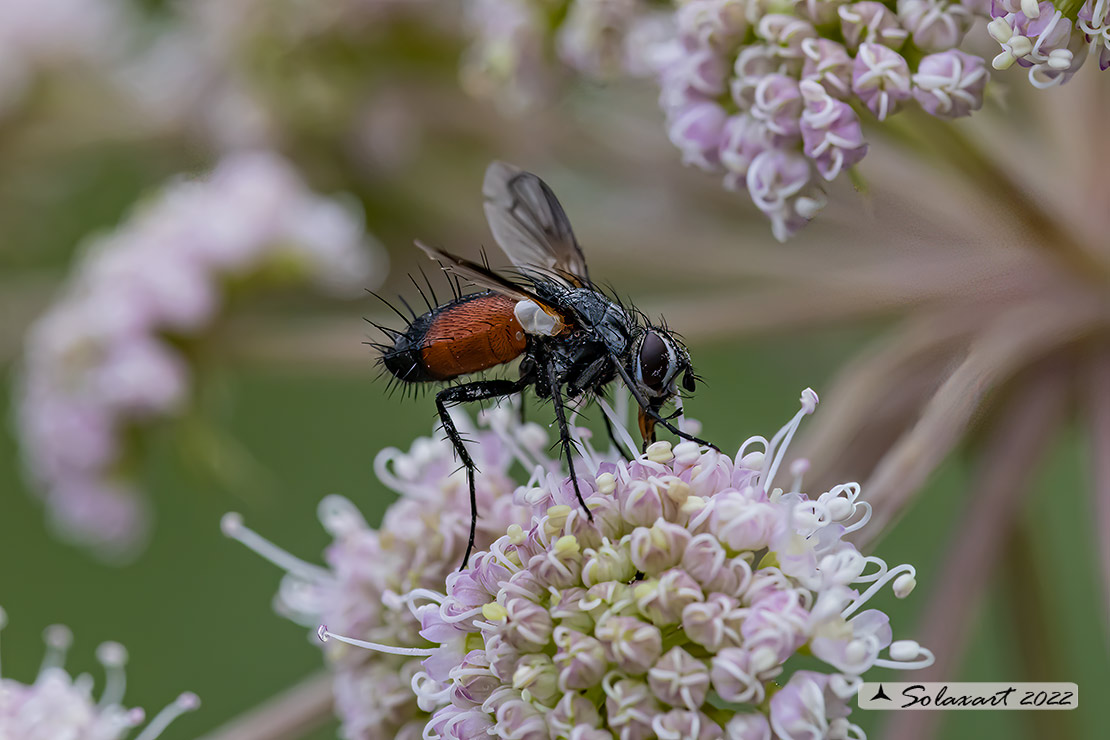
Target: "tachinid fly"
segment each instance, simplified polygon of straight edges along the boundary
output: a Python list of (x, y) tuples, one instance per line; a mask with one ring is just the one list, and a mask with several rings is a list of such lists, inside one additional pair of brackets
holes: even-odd
[(679, 386), (692, 393), (696, 380), (685, 345), (665, 326), (653, 325), (643, 314), (606, 295), (590, 279), (584, 258), (561, 204), (540, 177), (496, 161), (487, 170), (483, 187), (486, 216), (495, 239), (515, 266), (511, 279), (484, 266), (417, 242), (418, 246), (450, 273), (484, 290), (455, 299), (411, 320), (403, 331), (384, 328), (393, 345), (380, 345), (382, 365), (398, 380), (405, 383), (444, 382), (521, 358), (518, 379), (480, 379), (453, 385), (436, 392), (436, 406), (444, 429), (467, 472), (472, 512), (470, 535), (463, 565), (469, 560), (476, 529), (475, 466), (447, 410), (452, 405), (509, 396), (529, 388), (553, 404), (562, 447), (578, 501), (592, 521), (579, 489), (565, 407), (567, 400), (601, 395), (609, 384), (619, 379), (639, 405), (639, 426), (645, 447), (654, 441), (656, 424), (700, 445), (712, 445), (677, 428), (660, 412), (663, 406), (680, 395)]

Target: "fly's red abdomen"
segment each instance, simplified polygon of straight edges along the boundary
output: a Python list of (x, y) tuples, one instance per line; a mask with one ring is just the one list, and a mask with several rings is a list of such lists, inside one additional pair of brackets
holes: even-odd
[(397, 378), (406, 382), (444, 381), (463, 375), (481, 371), (513, 360), (525, 350), (527, 342), (523, 329), (514, 315), (516, 300), (491, 292), (484, 292), (464, 296), (418, 317), (383, 355), (383, 365)]

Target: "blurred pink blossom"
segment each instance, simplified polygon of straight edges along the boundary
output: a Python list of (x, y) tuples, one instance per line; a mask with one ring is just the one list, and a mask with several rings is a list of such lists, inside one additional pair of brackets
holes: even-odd
[[(26, 684), (11, 678), (0, 677), (0, 736), (8, 740), (59, 740), (65, 738), (78, 738), (92, 740), (123, 740), (146, 720), (144, 710), (137, 708), (128, 709), (122, 703), (126, 681), (124, 667), (128, 658), (126, 649), (117, 642), (105, 642), (97, 648), (96, 655), (106, 674), (106, 680), (99, 698), (93, 698), (93, 680), (87, 673), (72, 677), (64, 668), (66, 654), (72, 642), (72, 633), (65, 626), (53, 625), (44, 630), (46, 650), (38, 675), (32, 683)], [(179, 715), (199, 708), (199, 698), (187, 691), (156, 715), (134, 740), (155, 740)], [(7, 613), (0, 607), (0, 633), (6, 625)]]
[(360, 219), (347, 205), (309, 193), (292, 168), (275, 154), (255, 152), (230, 156), (204, 179), (181, 179), (144, 204), (117, 231), (90, 241), (57, 301), (29, 330), (20, 376), (17, 425), (30, 478), (49, 508), (52, 522), (64, 537), (116, 556), (132, 551), (145, 537), (149, 516), (147, 504), (128, 468), (128, 433), (181, 412), (189, 402), (192, 374), (183, 346), (197, 339), (220, 312), (227, 285), (244, 283), (262, 271), (310, 281), (331, 294), (350, 295), (378, 278), (384, 268), (382, 252), (365, 236)]

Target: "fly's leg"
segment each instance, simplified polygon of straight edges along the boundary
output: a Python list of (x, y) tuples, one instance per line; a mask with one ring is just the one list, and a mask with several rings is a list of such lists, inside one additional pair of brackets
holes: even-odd
[[(637, 389), (635, 383), (616, 355), (612, 355), (613, 363), (622, 380), (641, 409), (641, 414), (662, 426), (680, 438), (720, 451), (717, 446), (707, 441), (680, 430), (664, 417), (659, 412)], [(649, 430), (650, 436), (654, 437), (654, 433)]]
[(560, 442), (567, 461), (570, 476), (577, 500), (590, 521), (593, 521), (592, 513), (587, 507), (581, 494), (573, 460), (574, 445), (573, 445), (566, 417), (562, 396), (560, 392), (556, 369), (554, 363), (548, 363), (548, 379), (550, 386), (551, 396), (555, 410), (560, 433)]
[(477, 516), (476, 491), (474, 478), (476, 467), (448, 411), (448, 406), (462, 403), (473, 402), (508, 396), (519, 391), (527, 384), (523, 381), (495, 380), (483, 380), (443, 389), (436, 394), (436, 405), (444, 431), (451, 442), (467, 474), (471, 511), (471, 520), (468, 543), (460, 569), (465, 568), (475, 543)]
[(602, 420), (608, 436), (613, 447), (618, 450), (627, 461), (631, 462), (632, 458), (625, 446), (617, 440), (612, 424), (607, 414), (602, 413)]

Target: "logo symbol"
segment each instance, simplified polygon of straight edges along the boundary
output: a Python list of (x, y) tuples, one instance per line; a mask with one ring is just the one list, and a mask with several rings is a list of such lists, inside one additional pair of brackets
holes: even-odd
[(882, 684), (880, 682), (879, 688), (875, 695), (871, 697), (872, 702), (873, 701), (880, 699), (888, 701), (892, 701), (891, 699), (885, 692)]

